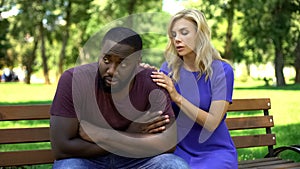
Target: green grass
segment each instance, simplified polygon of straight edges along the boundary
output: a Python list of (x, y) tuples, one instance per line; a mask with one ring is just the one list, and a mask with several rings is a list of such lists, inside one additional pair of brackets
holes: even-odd
[[(289, 85), (285, 87), (264, 86), (264, 82), (251, 80), (244, 83), (237, 81), (235, 83), (235, 89), (233, 94), (233, 98), (260, 98), (265, 97), (271, 98), (271, 107), (270, 114), (274, 116), (275, 127), (273, 129), (277, 136), (277, 147), (285, 145), (300, 144), (300, 134), (299, 130), (300, 126), (300, 103), (299, 99), (300, 93), (300, 85)], [(33, 104), (51, 103), (55, 93), (56, 84), (49, 85), (35, 84), (28, 85), (20, 83), (0, 83), (0, 105), (11, 104)], [(267, 150), (263, 148), (248, 149), (238, 150), (239, 156), (239, 160), (243, 160), (261, 158), (266, 154)], [(25, 122), (11, 122), (1, 123), (0, 121), (0, 127), (24, 126), (49, 125), (44, 122), (29, 124)], [(295, 159), (296, 161), (300, 161), (299, 155), (291, 152), (283, 153), (283, 158)], [(7, 148), (0, 146), (1, 151)]]
[(47, 103), (51, 103), (52, 100), (54, 96), (56, 88), (56, 84), (47, 85), (41, 84), (30, 84), (30, 85), (22, 83), (17, 83), (14, 82), (10, 83), (0, 83), (0, 103), (1, 105), (8, 104), (26, 104), (33, 103), (31, 104), (38, 103), (36, 104)]

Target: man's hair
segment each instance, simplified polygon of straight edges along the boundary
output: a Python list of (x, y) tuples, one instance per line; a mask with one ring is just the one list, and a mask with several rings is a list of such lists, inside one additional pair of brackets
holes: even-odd
[(143, 43), (142, 45), (142, 40), (139, 34), (132, 30), (128, 28), (122, 27), (116, 27), (111, 29), (104, 35), (102, 42), (102, 48), (106, 40), (111, 40), (120, 44), (128, 45), (134, 48), (134, 52), (139, 51), (143, 50), (142, 49)]

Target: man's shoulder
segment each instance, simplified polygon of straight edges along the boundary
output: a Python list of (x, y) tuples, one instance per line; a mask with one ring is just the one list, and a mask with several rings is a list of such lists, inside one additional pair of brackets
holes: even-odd
[(158, 87), (153, 81), (151, 77), (152, 72), (157, 70), (149, 68), (147, 68), (139, 67), (137, 72), (135, 76), (136, 82), (139, 85), (143, 85), (144, 87), (151, 88), (156, 88)]
[(155, 72), (155, 69), (150, 68), (146, 68), (139, 66), (137, 70), (137, 75), (151, 75), (154, 70)]

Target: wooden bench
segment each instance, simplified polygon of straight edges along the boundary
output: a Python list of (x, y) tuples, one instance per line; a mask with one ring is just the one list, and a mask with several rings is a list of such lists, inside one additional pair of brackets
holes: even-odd
[[(271, 103), (269, 98), (261, 98), (259, 99), (235, 99), (229, 107), (228, 113), (227, 113), (229, 117), (226, 118), (226, 122), (228, 127), (231, 132), (231, 136), (234, 142), (237, 149), (246, 148), (267, 146), (267, 151), (265, 157), (263, 158), (252, 160), (239, 161), (239, 169), (247, 168), (248, 169), (252, 168), (259, 169), (277, 169), (296, 168), (300, 168), (300, 162), (295, 162), (289, 159), (285, 160), (279, 157), (279, 154), (284, 151), (289, 150), (294, 151), (300, 154), (300, 145), (284, 146), (276, 148), (272, 147), (276, 145), (276, 137), (274, 133), (272, 133), (271, 128), (274, 127), (274, 123), (273, 116), (268, 114), (271, 107)], [(238, 117), (234, 117), (234, 113), (238, 113), (239, 112), (243, 112), (243, 114), (239, 113)], [(263, 133), (254, 132), (259, 129), (263, 129)], [(247, 134), (247, 129), (252, 131)], [(239, 130), (243, 132), (234, 132)]]
[[(264, 168), (262, 169), (271, 168), (300, 168), (300, 164), (291, 160), (285, 160), (278, 157), (281, 152), (287, 150), (291, 150), (300, 153), (300, 146), (289, 146), (274, 148), (273, 147), (276, 143), (276, 135), (270, 131), (274, 124), (273, 118), (268, 111), (271, 108), (270, 99), (266, 98), (261, 99), (234, 99), (229, 108), (228, 115), (229, 116), (226, 120), (229, 130), (234, 132), (239, 130), (244, 131), (248, 129), (264, 128), (265, 132), (262, 134), (241, 135), (240, 133), (233, 133), (232, 137), (237, 148), (261, 147), (266, 146), (269, 148), (265, 158), (243, 161), (239, 161), (239, 168)], [(49, 143), (49, 125), (43, 127), (21, 128), (22, 127), (10, 128), (4, 127), (0, 128), (0, 167), (13, 166), (18, 166), (42, 164), (51, 164), (54, 160), (50, 147), (44, 149), (40, 149), (39, 146), (34, 146), (34, 150), (21, 150), (3, 151), (2, 146), (23, 143), (37, 143), (44, 142)], [(17, 122), (37, 120), (49, 120), (49, 111), (50, 105), (12, 105), (8, 106), (0, 106), (0, 124), (9, 121), (15, 121)], [(246, 112), (247, 116), (241, 116), (241, 114), (236, 112), (242, 112)], [(236, 113), (240, 117), (233, 117)], [(257, 111), (262, 112), (258, 115)]]
[[(7, 128), (0, 128), (0, 168), (6, 166), (21, 166), (25, 165), (46, 164), (53, 163), (54, 159), (49, 144), (48, 149), (39, 149), (39, 147), (31, 146), (34, 149), (30, 150), (23, 150), (3, 151), (1, 146), (10, 146), (10, 144), (14, 144), (27, 143), (31, 144), (34, 143), (40, 143), (49, 142), (49, 121), (48, 126), (42, 127), (37, 127), (25, 128), (21, 127)], [(13, 123), (19, 123), (26, 122), (30, 124), (35, 121), (48, 120), (48, 122), (50, 117), (49, 113), (50, 105), (12, 105), (8, 106), (0, 106), (0, 123), (4, 123), (6, 121), (13, 121)]]

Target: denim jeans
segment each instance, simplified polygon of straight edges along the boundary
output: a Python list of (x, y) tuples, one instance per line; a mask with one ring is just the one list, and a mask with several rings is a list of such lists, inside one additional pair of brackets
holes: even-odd
[(173, 154), (164, 154), (146, 158), (129, 158), (111, 154), (110, 155), (92, 158), (71, 158), (59, 160), (56, 160), (53, 165), (53, 169), (189, 169), (188, 164), (184, 160), (177, 156)]

